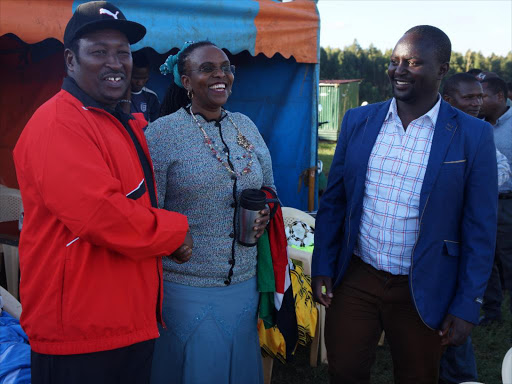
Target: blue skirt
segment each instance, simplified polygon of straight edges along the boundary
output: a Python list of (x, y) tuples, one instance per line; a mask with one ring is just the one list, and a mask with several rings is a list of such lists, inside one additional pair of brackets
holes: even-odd
[(256, 277), (244, 282), (224, 287), (192, 287), (164, 281), (163, 316), (167, 329), (160, 329), (160, 337), (156, 340), (151, 379), (151, 384), (240, 384), (263, 384), (263, 376), (261, 355), (257, 330), (257, 313), (259, 296)]

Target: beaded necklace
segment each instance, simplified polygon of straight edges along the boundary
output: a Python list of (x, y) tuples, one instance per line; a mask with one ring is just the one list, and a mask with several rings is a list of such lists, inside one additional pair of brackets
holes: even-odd
[(251, 167), (253, 163), (253, 155), (254, 147), (244, 135), (243, 135), (238, 127), (231, 118), (229, 114), (223, 109), (220, 111), (226, 113), (228, 119), (237, 131), (237, 144), (248, 152), (241, 157), (247, 158), (248, 162), (241, 172), (237, 172), (233, 169), (231, 167), (228, 161), (228, 156), (226, 153), (226, 158), (224, 161), (221, 157), (219, 153), (215, 148), (214, 143), (208, 135), (194, 114), (192, 110), (192, 106), (190, 106), (190, 113), (193, 119), (198, 126), (202, 133), (204, 138), (204, 143), (210, 150), (213, 155), (226, 169), (229, 173), (234, 175), (238, 177), (246, 174), (251, 172)]

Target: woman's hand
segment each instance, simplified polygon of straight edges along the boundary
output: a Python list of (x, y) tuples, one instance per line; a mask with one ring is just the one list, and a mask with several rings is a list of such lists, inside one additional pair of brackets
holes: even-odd
[(252, 228), (257, 232), (255, 236), (257, 238), (258, 238), (262, 236), (267, 225), (268, 225), (270, 218), (270, 211), (267, 207), (259, 212), (260, 213), (260, 217), (259, 218), (255, 220), (255, 226)]
[(180, 247), (169, 256), (169, 258), (179, 264), (185, 263), (186, 262), (190, 259), (192, 255), (193, 241), (190, 232), (187, 232), (184, 242)]

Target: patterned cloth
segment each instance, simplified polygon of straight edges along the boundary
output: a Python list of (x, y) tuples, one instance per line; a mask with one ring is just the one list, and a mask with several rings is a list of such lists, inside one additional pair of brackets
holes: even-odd
[[(157, 186), (159, 207), (181, 213), (187, 216), (194, 245), (192, 257), (187, 263), (178, 264), (166, 258), (163, 259), (164, 279), (180, 284), (204, 287), (223, 286), (230, 267), (229, 262), (233, 246), (236, 261), (232, 283), (236, 284), (256, 276), (257, 247), (246, 247), (234, 242), (234, 213), (242, 190), (249, 188), (259, 189), (263, 186), (274, 188), (271, 159), (268, 149), (256, 126), (248, 117), (242, 114), (228, 112), (234, 122), (245, 136), (254, 145), (253, 162), (250, 173), (237, 177), (235, 197), (233, 191), (235, 181), (206, 145), (200, 129), (186, 110), (181, 109), (174, 113), (160, 118), (149, 125), (145, 133), (154, 167)], [(237, 144), (237, 131), (224, 114), (219, 122), (207, 121), (199, 114), (195, 115), (219, 152), (223, 146), (221, 132), (236, 171), (240, 172), (247, 166), (246, 151)]]
[(367, 169), (362, 214), (357, 246), (354, 252), (365, 262), (380, 270), (396, 275), (408, 275), (413, 247), (416, 241), (419, 229), (419, 206), (420, 194), (429, 157), (435, 125), (439, 111), (441, 96), (432, 109), (422, 116), (411, 122), (405, 131), (397, 112), (397, 100), (393, 99), (371, 153)]
[[(296, 265), (291, 271), (291, 280), (295, 302), (295, 309), (297, 317), (298, 335), (298, 344), (305, 346), (310, 343), (315, 336), (318, 317), (318, 312), (312, 295), (311, 282), (311, 277), (304, 274), (303, 268), (299, 265)], [(286, 344), (283, 336), (277, 327), (266, 329), (263, 320), (259, 318), (258, 325), (258, 330), (260, 341), (260, 345), (265, 355), (279, 359), (282, 363), (286, 363), (287, 352), (290, 353), (286, 348)]]

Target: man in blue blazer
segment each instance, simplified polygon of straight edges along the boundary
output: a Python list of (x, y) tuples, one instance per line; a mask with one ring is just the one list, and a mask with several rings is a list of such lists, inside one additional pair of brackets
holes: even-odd
[(394, 96), (392, 100), (348, 111), (344, 118), (326, 189), (321, 201), (316, 224), (313, 260), (313, 293), (317, 301), (327, 307), (325, 336), (331, 383), (370, 383), (370, 367), (375, 359), (375, 350), (380, 334), (384, 329), (391, 349), (396, 381), (402, 383), (437, 383), (440, 357), (444, 346), (462, 344), (478, 320), (480, 306), (493, 261), (496, 231), (497, 185), (496, 153), (491, 126), (452, 107), (441, 99), (438, 86), (450, 67), (451, 42), (444, 32), (432, 26), (417, 26), (407, 31), (393, 50), (388, 70)]

